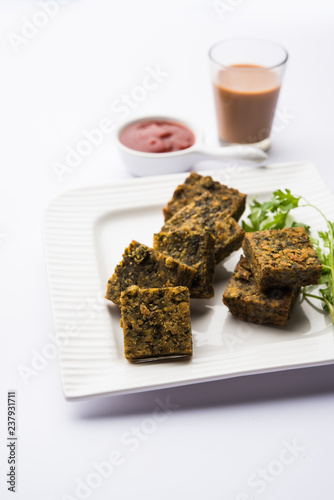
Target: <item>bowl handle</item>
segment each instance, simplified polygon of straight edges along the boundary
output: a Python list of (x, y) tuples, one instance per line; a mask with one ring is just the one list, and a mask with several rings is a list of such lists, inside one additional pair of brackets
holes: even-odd
[(234, 145), (223, 147), (210, 147), (202, 145), (196, 150), (196, 153), (199, 157), (198, 161), (206, 159), (220, 160), (227, 159), (235, 159), (258, 162), (262, 162), (267, 159), (268, 155), (263, 151), (255, 146), (243, 145)]

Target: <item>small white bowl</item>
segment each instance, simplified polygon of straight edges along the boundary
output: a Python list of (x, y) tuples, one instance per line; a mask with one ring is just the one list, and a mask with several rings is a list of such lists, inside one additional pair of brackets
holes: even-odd
[[(129, 172), (135, 176), (147, 176), (178, 173), (188, 171), (193, 167), (195, 163), (205, 160), (218, 160), (235, 159), (249, 161), (262, 162), (267, 158), (267, 154), (261, 150), (253, 146), (243, 145), (234, 145), (223, 147), (209, 147), (203, 144), (202, 139), (202, 133), (196, 125), (178, 117), (162, 115), (155, 115), (153, 116), (142, 116), (122, 124), (115, 130), (115, 138), (117, 147), (121, 157)], [(163, 153), (151, 153), (138, 151), (127, 147), (120, 142), (120, 134), (127, 126), (140, 122), (150, 120), (169, 121), (182, 124), (189, 128), (193, 133), (195, 137), (195, 141), (193, 145), (183, 150)]]

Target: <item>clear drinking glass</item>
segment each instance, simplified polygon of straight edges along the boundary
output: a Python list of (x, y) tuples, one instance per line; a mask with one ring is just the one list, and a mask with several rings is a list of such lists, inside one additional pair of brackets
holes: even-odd
[(263, 40), (241, 38), (239, 39), (228, 39), (217, 43), (210, 49), (209, 54), (219, 138), (222, 145), (235, 144), (250, 144), (265, 150), (270, 148), (270, 134), (285, 67), (288, 57), (287, 51), (280, 45), (274, 42)]

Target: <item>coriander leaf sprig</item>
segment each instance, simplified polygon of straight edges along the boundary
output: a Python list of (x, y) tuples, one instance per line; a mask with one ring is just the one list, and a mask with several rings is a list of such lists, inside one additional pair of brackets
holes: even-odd
[[(325, 302), (324, 309), (329, 311), (331, 315), (334, 324), (334, 223), (328, 220), (324, 213), (316, 206), (307, 202), (306, 198), (303, 198), (306, 204), (301, 206), (308, 206), (314, 208), (322, 216), (326, 223), (328, 230), (326, 231), (318, 231), (319, 239), (310, 238), (312, 242), (323, 267), (321, 277), (319, 281), (319, 285), (325, 285), (324, 287), (319, 289), (321, 296), (312, 296), (316, 298)], [(303, 290), (304, 296), (310, 296), (312, 295), (307, 292), (307, 288)]]
[(255, 197), (250, 205), (250, 213), (248, 216), (250, 223), (242, 222), (243, 227), (246, 232), (251, 232), (272, 229), (281, 229), (287, 227), (296, 227), (303, 226), (308, 232), (309, 226), (305, 224), (293, 222), (290, 226), (287, 223), (287, 217), (291, 210), (298, 207), (301, 197), (299, 197), (292, 195), (290, 190), (286, 189), (286, 193), (281, 190), (276, 190), (270, 200), (263, 203), (258, 202)]

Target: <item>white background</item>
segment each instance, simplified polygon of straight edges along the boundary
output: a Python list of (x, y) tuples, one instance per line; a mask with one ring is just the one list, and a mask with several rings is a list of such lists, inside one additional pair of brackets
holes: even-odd
[[(113, 450), (119, 450), (124, 460), (88, 497), (95, 500), (142, 498), (149, 500), (173, 498), (197, 500), (296, 499), (332, 498), (334, 489), (333, 458), (334, 367), (323, 367), (247, 377), (160, 391), (73, 403), (65, 402), (62, 395), (57, 359), (52, 359), (24, 384), (17, 367), (31, 365), (36, 352), (41, 353), (53, 331), (53, 327), (41, 238), (41, 217), (44, 208), (55, 195), (69, 188), (105, 183), (128, 176), (116, 153), (110, 135), (59, 182), (54, 170), (55, 162), (64, 162), (67, 146), (75, 147), (83, 137), (83, 130), (95, 129), (103, 118), (108, 118), (116, 124), (121, 115), (112, 111), (112, 103), (141, 83), (149, 67), (159, 66), (168, 75), (131, 113), (167, 112), (195, 120), (202, 127), (208, 142), (215, 142), (216, 136), (207, 57), (208, 47), (223, 37), (247, 35), (276, 40), (287, 47), (290, 57), (278, 108), (284, 119), (278, 119), (269, 161), (312, 160), (334, 192), (333, 123), (334, 97), (334, 6), (332, 0), (226, 0), (219, 4), (231, 7), (225, 14), (210, 0), (125, 0), (76, 0), (60, 6), (58, 12), (27, 38), (14, 47), (13, 34), (21, 35), (27, 19), (37, 21), (42, 2), (1, 0), (0, 5), (0, 205), (0, 276), (1, 352), (0, 445), (0, 497), (24, 500), (54, 500), (80, 498), (75, 492), (78, 479), (85, 481), (94, 470), (93, 463), (105, 461)], [(18, 391), (18, 477), (16, 495), (6, 491), (6, 392), (13, 389)], [(158, 399), (180, 406), (153, 428), (151, 418)], [(262, 487), (248, 484), (249, 476), (258, 474), (261, 467), (280, 472)], [(287, 441), (300, 447), (291, 463), (275, 469)], [(137, 432), (138, 427), (142, 429), (136, 444), (124, 443), (124, 434)]]

